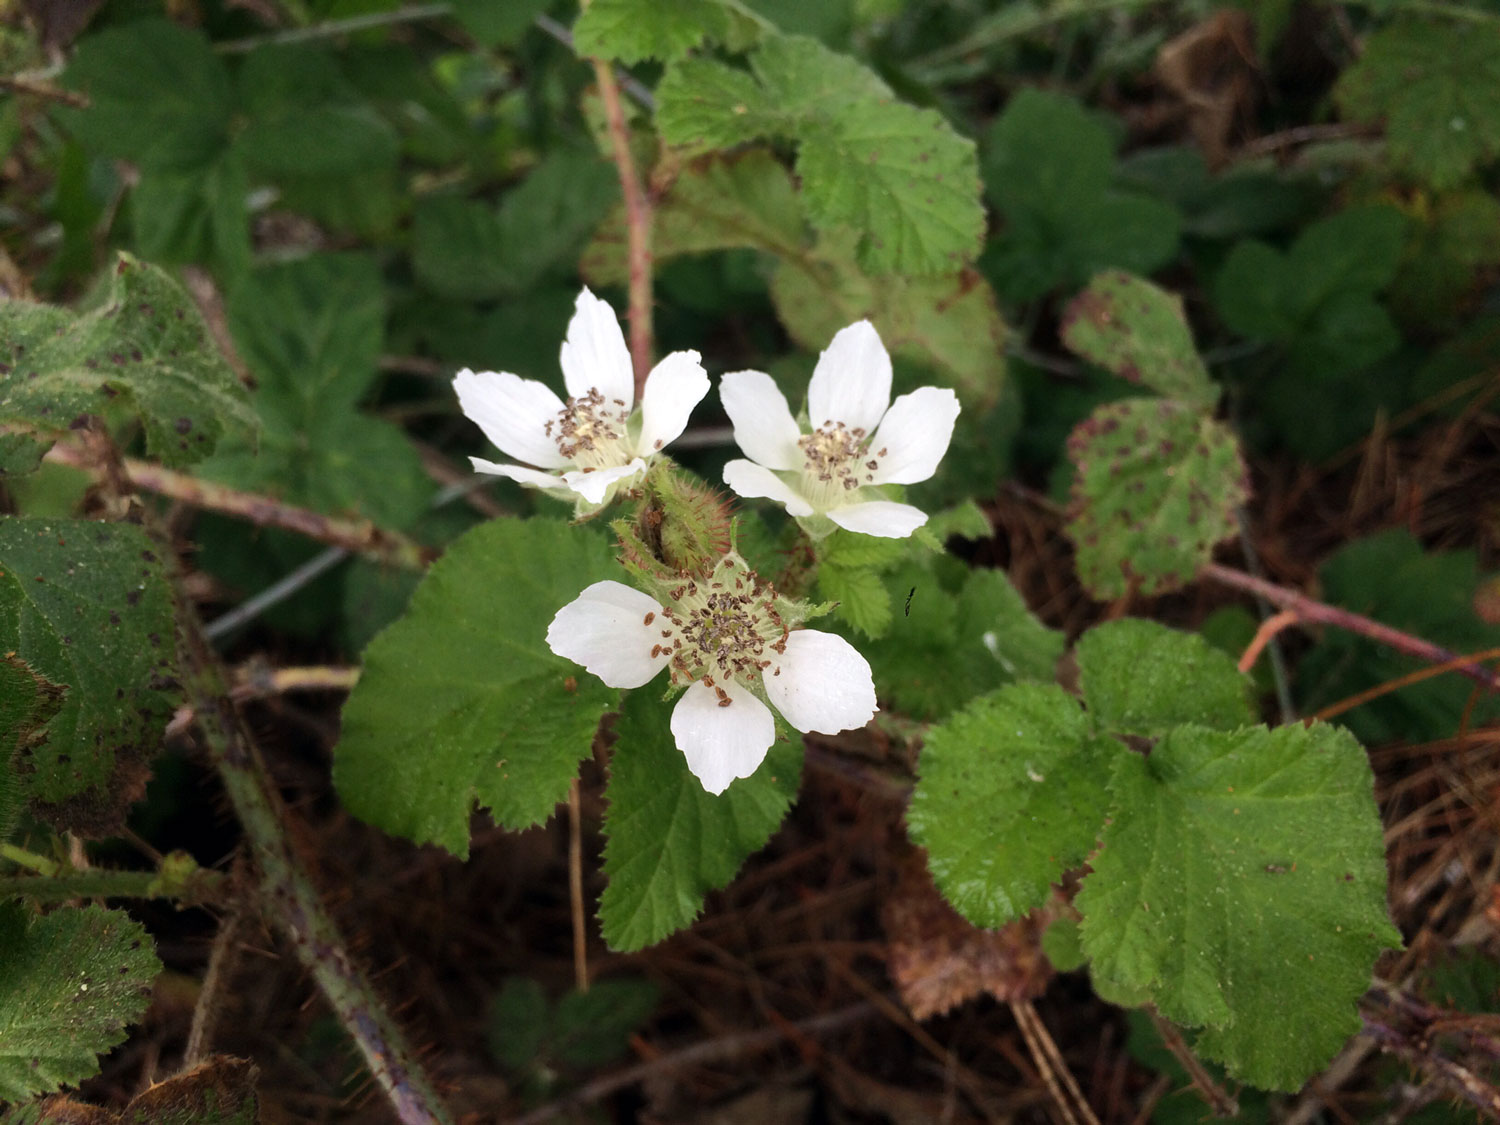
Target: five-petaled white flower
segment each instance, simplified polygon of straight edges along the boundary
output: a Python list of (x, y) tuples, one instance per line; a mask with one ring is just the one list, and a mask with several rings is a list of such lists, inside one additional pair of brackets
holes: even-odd
[(546, 637), (554, 653), (579, 663), (613, 688), (639, 688), (668, 667), (673, 682), (690, 684), (673, 710), (669, 728), (691, 771), (709, 793), (720, 794), (734, 779), (754, 773), (775, 739), (775, 722), (762, 694), (796, 730), (831, 734), (865, 725), (877, 709), (870, 665), (845, 639), (822, 631), (789, 627), (774, 594), (734, 555), (724, 557), (707, 578), (683, 578), (666, 593), (666, 606), (643, 592), (615, 581), (595, 582), (555, 615)]
[(655, 366), (646, 380), (638, 415), (632, 412), (635, 396), (631, 359), (617, 317), (609, 305), (585, 288), (580, 294), (559, 356), (568, 397), (566, 404), (545, 384), (509, 373), (460, 371), (453, 381), (463, 411), (503, 453), (536, 468), (471, 458), (475, 470), (505, 477), (576, 500), (580, 513), (603, 507), (619, 484), (642, 474), (653, 455), (682, 433), (692, 408), (704, 397), (710, 385), (697, 351), (674, 352)]
[[(862, 320), (839, 331), (817, 362), (807, 393), (811, 433), (803, 433), (771, 376), (754, 370), (724, 374), (720, 386), (721, 399), (733, 425), (734, 439), (750, 460), (736, 459), (725, 466), (724, 480), (739, 496), (771, 498), (800, 520), (820, 516), (849, 531), (889, 538), (908, 537), (928, 519), (917, 507), (885, 499), (878, 485), (915, 483), (931, 478), (947, 449), (960, 408), (952, 390), (927, 386), (891, 401), (892, 363), (872, 324)], [(812, 535), (833, 530), (816, 518), (803, 525)]]

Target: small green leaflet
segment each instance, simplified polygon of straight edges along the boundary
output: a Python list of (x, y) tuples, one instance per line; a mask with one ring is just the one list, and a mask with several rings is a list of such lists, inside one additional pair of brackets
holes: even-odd
[(1110, 785), (1114, 808), (1075, 905), (1082, 915), (1083, 945), (1104, 988), (1130, 992), (1143, 991), (1165, 1016), (1181, 1024), (1205, 1027), (1195, 1046), (1245, 1081), (1267, 1088), (1294, 1090), (1327, 1062), (1359, 1024), (1354, 1003), (1368, 986), (1374, 957), (1400, 940), (1387, 915), (1384, 849), (1368, 760), (1358, 742), (1340, 728), (1319, 725), (1218, 731), (1192, 726), (1177, 727), (1156, 743), (1149, 754), (1118, 755)]
[(604, 829), (606, 838), (604, 869), (608, 882), (598, 907), (604, 938), (613, 950), (632, 951), (654, 943), (696, 920), (707, 892), (729, 884), (747, 857), (765, 844), (780, 825), (796, 795), (801, 773), (802, 745), (778, 740), (754, 775), (735, 781), (721, 796), (710, 795), (687, 769), (685, 758), (676, 746), (669, 725), (671, 705), (658, 699), (649, 685), (628, 696), (616, 727), (619, 738), (612, 752)]
[(926, 849), (934, 880), (948, 901), (978, 927), (999, 927), (1046, 903), (1053, 883), (1092, 852), (1109, 808), (1106, 783), (1113, 761), (1125, 751), (1116, 741), (1097, 735), (1077, 702), (1057, 685), (1016, 683), (979, 698), (928, 733), (919, 762), (919, 779), (906, 817), (915, 842)]
[(606, 541), (596, 534), (553, 520), (491, 520), (460, 537), (431, 568), (413, 596), (406, 615), (375, 638), (364, 652), (364, 670), (343, 711), (343, 737), (335, 752), (333, 778), (344, 804), (356, 815), (385, 831), (419, 842), (437, 843), (460, 857), (467, 856), (470, 816), (476, 802), (507, 827), (518, 829), (545, 821), (565, 795), (581, 759), (589, 753), (600, 718), (619, 696), (581, 668), (551, 653), (544, 636), (555, 612), (593, 582), (619, 576)]
[(149, 455), (171, 466), (193, 463), (213, 451), (223, 433), (252, 434), (256, 423), (245, 392), (214, 346), (192, 300), (165, 272), (122, 253), (93, 307), (81, 313), (19, 300), (0, 302), (0, 420), (55, 434), (66, 430), (78, 416), (99, 414), (123, 400), (140, 419)]
[(704, 41), (721, 42), (735, 38), (737, 50), (749, 45), (755, 24), (751, 22), (745, 8), (718, 0), (593, 0), (582, 11), (573, 29), (575, 51), (582, 58), (617, 59), (629, 65), (651, 59), (668, 62), (678, 59)]
[(31, 917), (16, 903), (0, 903), (0, 1101), (16, 1101), (80, 1082), (98, 1072), (97, 1056), (124, 1041), (126, 1025), (141, 1019), (148, 1005), (153, 980), (161, 967), (145, 929), (123, 912), (95, 907), (58, 909), (40, 918)]
[(671, 66), (658, 88), (657, 125), (665, 141), (695, 153), (729, 147), (762, 137), (784, 137), (798, 142), (797, 168), (809, 217), (819, 229), (848, 228), (862, 232), (858, 260), (869, 272), (923, 275), (954, 272), (977, 254), (984, 226), (974, 145), (953, 131), (938, 113), (900, 103), (880, 79), (862, 65), (802, 36), (773, 36), (750, 55), (751, 75), (702, 59), (686, 59)]
[(1064, 313), (1061, 334), (1064, 343), (1071, 351), (1131, 382), (1144, 385), (1166, 396), (1206, 410), (1212, 408), (1218, 393), (1194, 345), (1180, 298), (1142, 279), (1118, 270), (1098, 274), (1084, 291), (1071, 302)]
[(648, 1019), (660, 1000), (660, 989), (646, 978), (617, 977), (594, 981), (586, 992), (570, 991), (553, 1004), (537, 981), (524, 977), (508, 977), (490, 1007), (487, 1036), (492, 1055), (508, 1069), (519, 1073), (531, 1068), (574, 1067), (596, 1067), (612, 1061), (627, 1051), (629, 1037)]
[(1384, 118), (1390, 155), (1426, 184), (1439, 191), (1459, 185), (1472, 174), (1475, 165), (1500, 155), (1500, 28), (1489, 22), (1422, 22), (1406, 19), (1378, 31), (1365, 41), (1361, 55), (1342, 75), (1333, 94), (1347, 118), (1374, 123)]
[(982, 141), (982, 164), (988, 195), (1005, 218), (1004, 227), (984, 255), (983, 268), (1003, 295), (1017, 302), (1034, 300), (1056, 289), (1079, 285), (1099, 270), (1112, 267), (1149, 275), (1176, 255), (1181, 217), (1175, 208), (1154, 197), (1113, 187), (1116, 140), (1105, 119), (1068, 97), (1027, 87), (1015, 93)]
[(1209, 559), (1214, 545), (1235, 533), (1234, 510), (1248, 498), (1247, 472), (1232, 431), (1197, 410), (1171, 400), (1131, 399), (1100, 406), (1070, 434), (1066, 448), (1076, 470), (1067, 532), (1077, 547), (1077, 572), (1096, 598), (1120, 597), (1135, 584), (1148, 595), (1186, 584)]
[(1075, 650), (1082, 694), (1096, 729), (1116, 734), (1159, 736), (1178, 726), (1192, 723), (1224, 731), (1255, 722), (1247, 695), (1248, 680), (1229, 657), (1195, 634), (1183, 633), (1146, 619), (1128, 618), (1099, 625), (1082, 635)]
[(0, 519), (0, 652), (13, 652), (37, 674), (67, 691), (43, 735), (20, 745), (18, 763), (24, 791), (36, 811), (55, 823), (93, 837), (116, 834), (131, 803), (141, 795), (150, 760), (158, 751), (163, 730), (176, 707), (176, 635), (170, 591), (155, 544), (137, 526), (74, 520)]

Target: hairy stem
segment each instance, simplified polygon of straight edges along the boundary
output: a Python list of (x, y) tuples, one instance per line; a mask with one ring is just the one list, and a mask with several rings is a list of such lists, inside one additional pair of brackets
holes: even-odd
[(170, 898), (184, 905), (222, 901), (226, 894), (226, 877), (220, 872), (200, 868), (182, 853), (175, 853), (161, 871), (141, 871), (75, 867), (26, 850), (12, 844), (0, 844), (0, 857), (35, 874), (0, 876), (0, 900), (12, 895), (21, 895), (37, 901), (55, 902), (78, 898)]
[(1447, 649), (1359, 614), (1322, 603), (1299, 592), (1215, 563), (1209, 563), (1200, 570), (1200, 576), (1260, 597), (1281, 609), (1294, 612), (1300, 622), (1330, 625), (1364, 636), (1399, 651), (1431, 663), (1450, 665), (1456, 671), (1491, 690), (1500, 689), (1500, 676), (1490, 669)]
[[(243, 518), (257, 525), (288, 530), (403, 569), (422, 571), (437, 553), (399, 534), (379, 528), (367, 521), (338, 518), (204, 480), (137, 459), (125, 458), (120, 460), (125, 486), (158, 494), (196, 507)], [(86, 449), (60, 441), (48, 454), (46, 459), (92, 472), (98, 469), (97, 459)]]
[(451, 1121), (418, 1061), (362, 972), (357, 968), (283, 827), (284, 808), (270, 781), (253, 739), (231, 700), (231, 685), (192, 608), (179, 598), (179, 626), (183, 648), (182, 679), (208, 751), (248, 839), (260, 874), (264, 902), (333, 1010), (362, 1053), (374, 1078), (405, 1125), (444, 1125)]
[(641, 397), (652, 362), (652, 259), (650, 247), (651, 203), (644, 189), (632, 156), (619, 84), (608, 61), (596, 58), (591, 60), (605, 111), (613, 159), (619, 174), (626, 211), (630, 348), (635, 378), (637, 401)]

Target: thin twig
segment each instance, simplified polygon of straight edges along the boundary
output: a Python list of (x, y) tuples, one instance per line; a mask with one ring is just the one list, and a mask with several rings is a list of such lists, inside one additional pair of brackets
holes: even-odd
[[(380, 562), (406, 569), (423, 570), (438, 553), (398, 533), (379, 528), (368, 521), (342, 519), (177, 472), (146, 461), (124, 457), (121, 462), (127, 486), (154, 493), (200, 508), (243, 518), (259, 526), (289, 530)], [(97, 461), (85, 450), (70, 442), (58, 442), (47, 455), (47, 460), (98, 473)]]
[(641, 398), (652, 361), (652, 262), (650, 246), (651, 204), (642, 184), (630, 150), (630, 140), (618, 83), (609, 61), (591, 58), (605, 112), (613, 159), (617, 168), (624, 200), (627, 229), (627, 241), (630, 348), (635, 377), (636, 398)]
[(618, 1091), (689, 1066), (720, 1062), (767, 1050), (794, 1036), (812, 1036), (828, 1034), (868, 1017), (875, 1008), (870, 1002), (861, 1001), (829, 1013), (804, 1020), (742, 1033), (735, 1033), (697, 1043), (678, 1051), (666, 1053), (618, 1072), (592, 1080), (559, 1100), (537, 1108), (513, 1120), (512, 1125), (540, 1125), (577, 1108), (597, 1102)]
[(1081, 1116), (1084, 1125), (1100, 1125), (1099, 1119), (1082, 1093), (1035, 1008), (1029, 1000), (1018, 1000), (1010, 1002), (1010, 1008), (1035, 1063), (1054, 1102), (1069, 1125), (1076, 1125)]
[(1239, 1109), (1236, 1099), (1221, 1089), (1187, 1045), (1177, 1028), (1163, 1017), (1152, 1007), (1146, 1007), (1147, 1011), (1163, 1044), (1188, 1074), (1192, 1086), (1217, 1117), (1226, 1118), (1237, 1116)]
[(1215, 563), (1208, 563), (1200, 571), (1200, 576), (1260, 597), (1280, 608), (1294, 611), (1302, 621), (1334, 626), (1366, 637), (1411, 656), (1433, 663), (1446, 665), (1492, 691), (1500, 687), (1500, 676), (1491, 670), (1457, 653), (1359, 614), (1317, 601), (1299, 592)]
[(218, 53), (231, 54), (247, 53), (263, 45), (298, 43), (337, 37), (361, 31), (413, 22), (421, 22), (450, 16), (453, 11), (453, 4), (440, 2), (407, 7), (332, 20), (304, 27), (283, 30), (215, 43), (214, 48)]
[(207, 1053), (219, 1007), (222, 987), (229, 975), (233, 956), (237, 949), (237, 937), (242, 915), (237, 903), (222, 920), (217, 931), (203, 981), (195, 1004), (183, 1061), (184, 1070), (190, 1068), (202, 1060)]
[(579, 993), (587, 993), (589, 985), (587, 958), (586, 919), (583, 892), (582, 861), (582, 812), (578, 778), (574, 776), (569, 789), (569, 877), (575, 980), (575, 987)]
[(0, 876), (0, 900), (13, 895), (24, 896), (37, 901), (55, 902), (78, 898), (104, 899), (123, 898), (147, 899), (160, 898), (173, 899), (183, 906), (220, 902), (225, 898), (226, 878), (222, 873), (190, 864), (179, 874), (169, 870), (118, 870), (65, 863), (29, 852), (15, 844), (0, 844), (0, 857), (28, 870), (34, 874)]
[(1276, 635), (1299, 622), (1300, 618), (1295, 610), (1283, 610), (1264, 619), (1237, 662), (1238, 670), (1243, 674), (1249, 673), (1262, 653)]
[(1419, 669), (1391, 681), (1374, 686), (1322, 709), (1313, 716), (1317, 719), (1327, 720), (1377, 698), (1408, 686), (1450, 671), (1458, 670), (1469, 663), (1500, 658), (1500, 646), (1463, 655), (1447, 662)]

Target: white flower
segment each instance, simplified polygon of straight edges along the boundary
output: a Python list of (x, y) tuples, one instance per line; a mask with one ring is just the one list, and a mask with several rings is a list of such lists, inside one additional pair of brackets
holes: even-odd
[(865, 725), (877, 709), (871, 671), (865, 659), (844, 639), (826, 632), (788, 627), (778, 610), (774, 591), (760, 584), (735, 556), (726, 557), (706, 580), (685, 578), (668, 592), (668, 605), (618, 581), (595, 582), (556, 614), (546, 636), (552, 651), (579, 664), (614, 688), (640, 688), (667, 667), (674, 683), (690, 683), (673, 710), (670, 727), (689, 768), (709, 793), (720, 794), (736, 778), (750, 776), (762, 762), (775, 738), (775, 721), (762, 696), (797, 730), (831, 734)]
[[(724, 482), (741, 497), (767, 497), (784, 505), (789, 514), (800, 519), (820, 516), (849, 531), (889, 538), (907, 537), (928, 519), (917, 507), (885, 499), (878, 485), (915, 483), (931, 478), (947, 449), (960, 408), (952, 390), (927, 386), (891, 401), (892, 363), (872, 324), (862, 320), (839, 331), (819, 359), (808, 387), (808, 413), (813, 429), (804, 434), (771, 376), (754, 370), (724, 374), (720, 386), (721, 399), (733, 425), (735, 441), (750, 460), (733, 460), (724, 468)], [(808, 530), (817, 535), (816, 519)]]
[(692, 408), (704, 397), (710, 385), (697, 351), (680, 351), (665, 357), (647, 376), (638, 416), (632, 413), (635, 396), (631, 359), (617, 317), (609, 305), (585, 288), (580, 294), (559, 357), (569, 398), (565, 404), (547, 385), (506, 372), (459, 371), (453, 382), (463, 411), (498, 449), (525, 465), (503, 464), (472, 457), (473, 468), (577, 500), (580, 511), (603, 507), (617, 486), (642, 474), (653, 455), (682, 433)]

